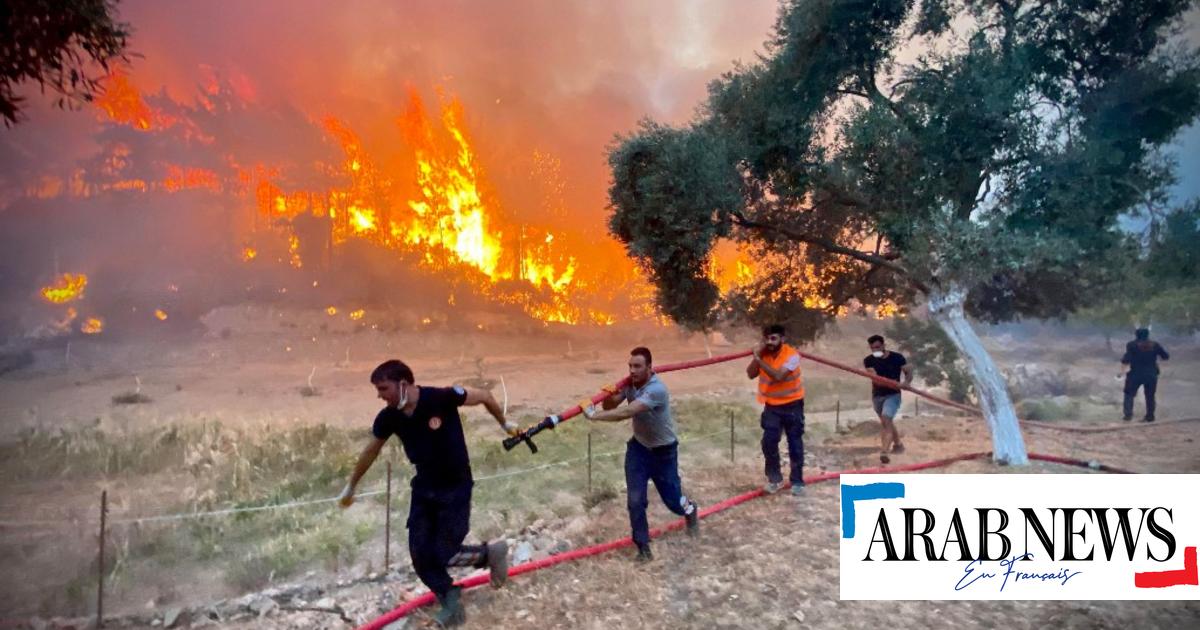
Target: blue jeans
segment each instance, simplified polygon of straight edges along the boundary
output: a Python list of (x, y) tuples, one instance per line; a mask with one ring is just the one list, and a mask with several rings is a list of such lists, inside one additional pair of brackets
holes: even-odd
[(678, 471), (678, 442), (654, 448), (645, 447), (634, 439), (629, 439), (625, 456), (625, 471), (627, 487), (627, 504), (630, 517), (633, 541), (640, 545), (649, 543), (650, 537), (646, 510), (648, 506), (648, 481), (653, 481), (661, 498), (668, 509), (681, 516), (685, 514), (689, 501), (683, 494), (681, 481)]
[(765, 460), (765, 476), (770, 483), (782, 483), (781, 462), (779, 446), (782, 436), (786, 434), (790, 465), (789, 479), (793, 485), (800, 486), (804, 485), (803, 478), (804, 449), (803, 444), (804, 422), (804, 401), (802, 399), (791, 403), (777, 406), (765, 405), (761, 417), (761, 426), (763, 430), (762, 449)]

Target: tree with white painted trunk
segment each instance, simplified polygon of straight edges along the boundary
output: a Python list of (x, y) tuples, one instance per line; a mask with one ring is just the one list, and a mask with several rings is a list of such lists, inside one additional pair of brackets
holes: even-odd
[[(846, 309), (909, 308), (923, 302), (966, 361), (993, 437), (996, 462), (1026, 464), (1025, 448), (1004, 380), (967, 318), (991, 320), (1065, 316), (1111, 285), (1135, 244), (1118, 226), (1118, 218), (1161, 208), (1175, 168), (1159, 149), (1200, 114), (1200, 53), (1170, 39), (1191, 0), (789, 0), (784, 2), (764, 54), (715, 80), (694, 121), (679, 128), (646, 121), (611, 146), (610, 229), (651, 274), (661, 311), (685, 326), (702, 329), (727, 320), (787, 322), (793, 337), (812, 337)], [(754, 279), (722, 294), (710, 277), (713, 249), (720, 240), (732, 240), (754, 259)]]

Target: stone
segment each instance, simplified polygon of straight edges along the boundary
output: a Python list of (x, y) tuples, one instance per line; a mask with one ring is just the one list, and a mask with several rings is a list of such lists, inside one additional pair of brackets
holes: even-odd
[(512, 563), (516, 565), (525, 563), (531, 561), (534, 551), (534, 547), (528, 542), (520, 542), (513, 552)]
[(326, 597), (319, 600), (314, 603), (314, 607), (326, 609), (332, 609), (337, 607), (337, 603), (334, 599), (330, 597)]
[(805, 622), (805, 616), (804, 611), (798, 610), (793, 613), (793, 618), (798, 622), (802, 624)]
[(272, 599), (268, 597), (259, 597), (249, 606), (250, 610), (256, 613), (260, 618), (265, 616), (275, 610), (279, 605)]
[(179, 607), (172, 607), (166, 611), (163, 617), (163, 626), (166, 628), (172, 628), (178, 623), (183, 612), (183, 609)]
[(383, 627), (383, 630), (406, 630), (409, 621), (409, 617), (404, 617), (390, 623)]

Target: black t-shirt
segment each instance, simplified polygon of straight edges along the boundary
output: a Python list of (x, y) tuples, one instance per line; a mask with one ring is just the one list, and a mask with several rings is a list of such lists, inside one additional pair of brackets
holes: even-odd
[[(865, 368), (872, 369), (880, 376), (894, 380), (899, 381), (902, 373), (902, 368), (907, 362), (904, 356), (897, 352), (888, 352), (883, 358), (877, 358), (872, 355), (868, 355), (863, 362)], [(901, 393), (899, 389), (894, 388), (872, 381), (872, 396), (887, 396)]]
[(385, 440), (394, 434), (401, 439), (406, 456), (417, 470), (411, 482), (413, 487), (432, 488), (451, 487), (472, 479), (466, 443), (458, 408), (466, 401), (466, 391), (460, 387), (440, 388), (421, 386), (418, 402), (411, 417), (398, 409), (386, 407), (378, 414), (373, 424), (372, 433), (378, 439)]
[(1168, 361), (1169, 355), (1161, 345), (1154, 341), (1147, 340), (1145, 341), (1131, 341), (1127, 345), (1125, 354), (1122, 359), (1122, 363), (1130, 365), (1130, 372), (1140, 375), (1159, 375), (1159, 369), (1157, 363), (1158, 357)]

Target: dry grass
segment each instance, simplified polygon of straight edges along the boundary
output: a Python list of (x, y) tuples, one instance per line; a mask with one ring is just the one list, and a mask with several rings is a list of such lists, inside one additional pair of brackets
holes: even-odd
[[(322, 425), (281, 428), (234, 428), (215, 421), (134, 431), (105, 431), (100, 425), (54, 432), (27, 430), (16, 442), (0, 446), (0, 475), (29, 484), (48, 479), (71, 481), (106, 479), (110, 486), (162, 485), (150, 479), (171, 479), (169, 495), (144, 503), (110, 490), (120, 516), (193, 512), (258, 506), (334, 496), (349, 473), (363, 439), (363, 432)], [(113, 602), (163, 574), (221, 574), (231, 594), (253, 590), (311, 569), (336, 572), (363, 562), (358, 552), (365, 543), (381, 544), (383, 525), (382, 496), (344, 513), (324, 504), (300, 508), (110, 527), (107, 580)], [(484, 539), (514, 534), (537, 520), (548, 522), (582, 517), (599, 510), (624, 514), (623, 505), (613, 509), (624, 487), (622, 457), (628, 426), (598, 428), (578, 419), (541, 438), (539, 455), (502, 451), (495, 428), (487, 422), (466, 422), (477, 483), (473, 500), (473, 537)], [(757, 420), (754, 409), (684, 399), (674, 406), (684, 443), (682, 465), (693, 470), (727, 466), (728, 438), (706, 435), (727, 428), (731, 410), (740, 426)], [(44, 614), (83, 614), (91, 604), (88, 595), (95, 587), (94, 547), (84, 544), (26, 555), (44, 560), (49, 552), (57, 564), (76, 569), (56, 576), (30, 568), (30, 573), (49, 580), (37, 590), (52, 593), (35, 607)], [(393, 509), (398, 518), (407, 511), (407, 478), (411, 472), (394, 440), (380, 459), (395, 462)], [(487, 477), (555, 462), (585, 458), (588, 431), (593, 431), (592, 489), (589, 494), (586, 462), (491, 479)], [(382, 486), (384, 467), (380, 460), (360, 485), (364, 490)], [(754, 445), (757, 433), (744, 426), (738, 432), (739, 449)], [(393, 522), (393, 535), (402, 549), (403, 528)], [(530, 415), (519, 420), (527, 425), (539, 419)]]

